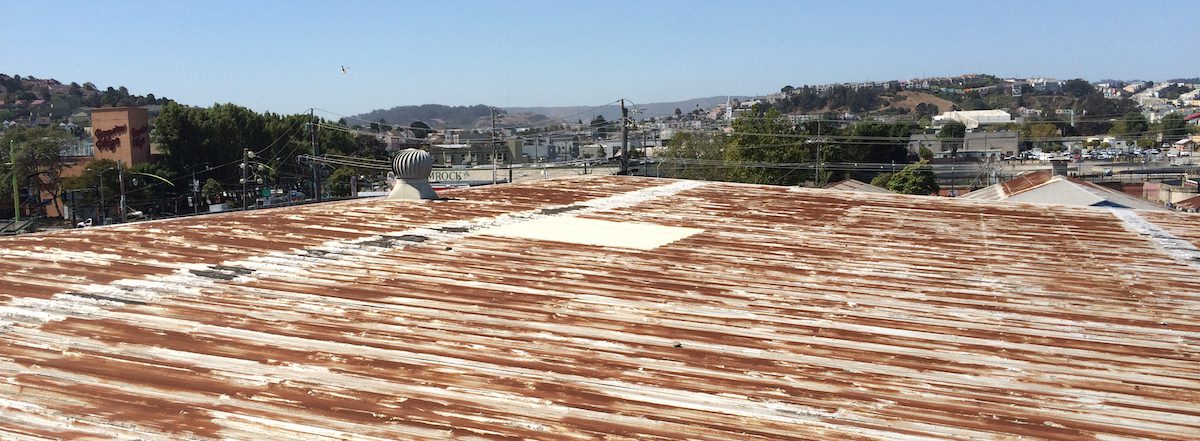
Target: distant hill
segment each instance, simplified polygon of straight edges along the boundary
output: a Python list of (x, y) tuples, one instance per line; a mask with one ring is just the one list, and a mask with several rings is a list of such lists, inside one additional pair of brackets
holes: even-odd
[(1167, 83), (1175, 83), (1196, 84), (1200, 84), (1200, 77), (1196, 77), (1194, 78), (1184, 78), (1172, 79), (1165, 82)]
[[(490, 107), (482, 104), (470, 106), (449, 106), (437, 104), (397, 106), (389, 109), (380, 109), (353, 116), (357, 119), (376, 122), (382, 119), (389, 124), (408, 125), (415, 121), (422, 121), (434, 128), (483, 128), (490, 125)], [(619, 105), (613, 104), (604, 106), (524, 107), (514, 107), (504, 108), (505, 115), (498, 121), (498, 125), (508, 127), (542, 125), (563, 122), (588, 121), (598, 114), (608, 120), (618, 118), (620, 113)], [(686, 113), (697, 108), (706, 109), (725, 103), (728, 98), (736, 99), (746, 99), (741, 96), (720, 96), (672, 102), (650, 103), (635, 103), (642, 113), (631, 115), (639, 119), (672, 115), (676, 108)], [(634, 103), (630, 103), (629, 108), (635, 108)]]
[(84, 108), (123, 106), (143, 106), (165, 104), (171, 100), (148, 94), (144, 96), (131, 94), (123, 85), (117, 88), (109, 87), (102, 90), (90, 82), (65, 84), (55, 79), (41, 79), (30, 76), (0, 74), (0, 102), (5, 103), (0, 108), (0, 121), (12, 119), (18, 120), (27, 119), (32, 114), (42, 118), (62, 119)]
[[(449, 106), (437, 104), (398, 106), (388, 109), (380, 109), (354, 116), (353, 118), (374, 122), (379, 122), (382, 118), (387, 124), (408, 125), (416, 121), (422, 121), (434, 128), (481, 128), (489, 126), (491, 122), (490, 107), (482, 104), (470, 106)], [(514, 112), (510, 111), (497, 123), (502, 126), (543, 124), (551, 121), (546, 116), (524, 112)]]
[[(531, 113), (543, 115), (552, 119), (557, 119), (572, 122), (582, 120), (586, 122), (598, 115), (602, 116), (607, 120), (612, 120), (620, 117), (620, 109), (618, 105), (614, 104), (600, 107), (594, 106), (538, 107), (510, 107), (505, 109), (512, 113)], [(729, 99), (739, 100), (747, 98), (743, 96), (713, 96), (715, 97), (700, 98), (671, 102), (643, 103), (631, 103), (628, 107), (636, 107), (641, 109), (641, 113), (632, 115), (635, 119), (643, 119), (673, 115), (673, 111), (677, 108), (686, 113), (699, 108), (706, 110), (719, 104), (723, 104)]]
[(379, 109), (353, 116), (355, 118), (375, 122), (381, 121), (390, 124), (408, 125), (415, 121), (422, 121), (434, 128), (457, 127), (469, 127), (474, 125), (478, 119), (490, 117), (490, 107), (482, 104), (470, 106), (449, 106), (437, 104), (398, 106), (387, 109)]

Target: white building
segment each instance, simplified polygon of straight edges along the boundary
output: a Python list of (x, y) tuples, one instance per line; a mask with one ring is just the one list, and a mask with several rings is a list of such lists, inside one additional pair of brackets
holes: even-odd
[(1014, 122), (1011, 115), (1007, 112), (1002, 110), (974, 110), (972, 111), (952, 111), (943, 113), (933, 117), (933, 124), (936, 128), (950, 121), (956, 121), (965, 125), (968, 130), (972, 130), (977, 128), (981, 125), (1000, 124), (1008, 124)]

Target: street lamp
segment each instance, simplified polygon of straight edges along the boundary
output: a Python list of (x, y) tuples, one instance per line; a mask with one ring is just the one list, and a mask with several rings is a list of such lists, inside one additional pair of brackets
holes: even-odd
[[(104, 194), (103, 191), (103, 184), (102, 180), (105, 172), (116, 168), (116, 166), (110, 166), (98, 171), (97, 176), (98, 205), (97, 216), (99, 224), (104, 225), (105, 223)], [(84, 171), (93, 171), (89, 168)]]
[(242, 210), (248, 209), (247, 198), (247, 183), (254, 182), (260, 185), (264, 184), (264, 179), (257, 173), (269, 169), (273, 172), (276, 170), (260, 162), (252, 162), (249, 160), (257, 158), (256, 153), (248, 149), (244, 149), (243, 161), (239, 165), (242, 175), (240, 182), (242, 185)]
[(199, 182), (196, 178), (196, 170), (203, 166), (205, 167), (205, 172), (211, 170), (209, 162), (203, 162), (192, 167), (190, 171), (192, 178), (192, 186), (194, 214), (198, 214), (199, 200), (199, 191), (200, 189)]

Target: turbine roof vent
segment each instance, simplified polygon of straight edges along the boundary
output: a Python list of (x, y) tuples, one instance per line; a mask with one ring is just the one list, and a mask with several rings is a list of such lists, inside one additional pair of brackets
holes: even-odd
[(433, 160), (431, 155), (424, 150), (410, 148), (399, 151), (392, 159), (392, 171), (396, 179), (395, 186), (386, 200), (419, 199), (438, 199), (439, 197), (430, 185), (428, 181), (432, 171)]
[(406, 180), (417, 179), (428, 180), (432, 171), (433, 160), (431, 155), (427, 152), (423, 150), (409, 148), (400, 151), (394, 157), (392, 163), (392, 169), (397, 179)]

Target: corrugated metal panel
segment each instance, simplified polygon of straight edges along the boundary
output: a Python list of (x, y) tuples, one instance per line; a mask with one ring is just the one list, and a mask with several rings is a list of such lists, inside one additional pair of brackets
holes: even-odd
[[(1196, 215), (1145, 212), (1124, 220), (1101, 208), (993, 204), (924, 197), (619, 177), (544, 181), (447, 192), (448, 202), (352, 201), (0, 239), (0, 439), (715, 439), (1193, 439), (1200, 430), (1200, 282), (1195, 267), (1129, 222), (1149, 222), (1157, 235), (1200, 220)], [(704, 231), (650, 251), (482, 236), (488, 227), (556, 216), (694, 228)]]
[(848, 191), (854, 191), (880, 193), (895, 193), (890, 190), (867, 183), (853, 179), (847, 179), (830, 184), (825, 187), (826, 189)]
[(1024, 175), (965, 194), (961, 198), (968, 199), (1032, 203), (1048, 203), (1084, 206), (1101, 206), (1116, 205), (1127, 208), (1146, 210), (1158, 210), (1165, 211), (1165, 208), (1145, 199), (1079, 179), (1065, 176), (1055, 176), (1049, 169), (1024, 174)]

